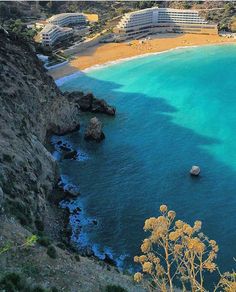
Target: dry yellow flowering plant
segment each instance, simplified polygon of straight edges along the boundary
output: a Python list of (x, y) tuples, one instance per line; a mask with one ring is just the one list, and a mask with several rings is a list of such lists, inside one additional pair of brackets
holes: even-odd
[[(142, 264), (142, 272), (137, 272), (134, 276), (135, 282), (141, 282), (145, 274), (150, 291), (158, 289), (163, 292), (170, 291), (174, 291), (173, 281), (178, 279), (182, 285), (182, 290), (187, 291), (186, 286), (191, 287), (191, 291), (207, 291), (204, 287), (204, 279), (203, 274), (205, 271), (214, 272), (218, 269), (214, 261), (217, 257), (218, 247), (217, 243), (213, 240), (209, 240), (201, 231), (201, 221), (195, 221), (194, 225), (192, 226), (180, 220), (175, 220), (176, 214), (174, 211), (168, 209), (167, 205), (160, 205), (161, 216), (149, 218), (145, 221), (144, 230), (150, 232), (150, 236), (144, 240), (141, 246), (142, 256), (134, 256), (134, 262)], [(231, 274), (224, 274), (214, 291), (219, 291), (236, 292), (236, 278)]]

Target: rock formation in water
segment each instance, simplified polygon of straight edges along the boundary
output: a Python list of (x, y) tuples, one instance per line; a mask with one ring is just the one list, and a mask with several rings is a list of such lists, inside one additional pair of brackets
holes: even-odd
[(200, 173), (200, 167), (198, 166), (192, 166), (191, 171), (190, 169), (190, 174), (194, 176), (198, 176)]
[(81, 111), (87, 111), (95, 113), (104, 113), (108, 115), (114, 116), (116, 111), (115, 108), (107, 104), (105, 100), (96, 99), (92, 93), (85, 94), (82, 92), (75, 91), (77, 92), (65, 93), (65, 94), (68, 98), (70, 100), (76, 103), (80, 106)]
[[(8, 34), (0, 29), (0, 223), (0, 247), (10, 247), (0, 257), (0, 269), (6, 272), (18, 271), (35, 284), (43, 285), (45, 289), (55, 285), (60, 292), (63, 286), (67, 291), (97, 291), (97, 286), (105, 288), (106, 283), (119, 284), (131, 291), (137, 291), (128, 278), (113, 271), (111, 272), (100, 266), (94, 261), (83, 258), (79, 261), (75, 259), (75, 255), (63, 245), (68, 242), (60, 239), (64, 232), (64, 218), (61, 211), (51, 203), (60, 200), (54, 190), (58, 180), (58, 172), (57, 165), (52, 156), (45, 146), (49, 135), (53, 133), (61, 135), (79, 129), (79, 118), (80, 108), (84, 110), (82, 102), (73, 101), (72, 96), (62, 94), (51, 77), (47, 75), (32, 46), (14, 34)], [(103, 112), (114, 115), (114, 110), (105, 103), (97, 100), (93, 96), (92, 103), (87, 110)], [(42, 244), (26, 250), (15, 248), (24, 244), (26, 238), (36, 233)], [(58, 259), (52, 259), (48, 257), (45, 236), (50, 237), (50, 241), (59, 243), (55, 248)], [(65, 146), (61, 145), (68, 154), (66, 158), (73, 158), (74, 152)], [(70, 196), (77, 196), (79, 192), (69, 189)], [(30, 267), (30, 271), (26, 269), (22, 267)], [(15, 247), (11, 252), (11, 246)], [(90, 276), (94, 274), (94, 279)]]
[(97, 142), (101, 142), (105, 137), (105, 136), (102, 130), (102, 122), (98, 120), (98, 118), (97, 117), (93, 117), (90, 121), (85, 132), (84, 139), (85, 137), (85, 140), (89, 141), (93, 140)]

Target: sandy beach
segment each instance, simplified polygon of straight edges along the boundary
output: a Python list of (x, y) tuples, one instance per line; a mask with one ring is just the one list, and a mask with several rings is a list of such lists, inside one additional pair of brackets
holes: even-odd
[(128, 58), (141, 55), (150, 53), (161, 52), (180, 47), (191, 46), (208, 45), (215, 44), (236, 43), (236, 39), (221, 37), (217, 35), (209, 35), (187, 34), (161, 34), (150, 37), (152, 38), (143, 42), (137, 40), (133, 40), (128, 43), (112, 43), (102, 44), (95, 46), (91, 47), (72, 57), (68, 65), (58, 68), (50, 71), (49, 73), (54, 79), (58, 79), (65, 76), (69, 75), (79, 70), (84, 70), (93, 66), (103, 64), (121, 59)]

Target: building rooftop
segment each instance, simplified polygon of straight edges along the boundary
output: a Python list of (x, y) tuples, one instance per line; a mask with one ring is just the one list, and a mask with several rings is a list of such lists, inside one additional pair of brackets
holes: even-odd
[(193, 12), (197, 13), (199, 12), (198, 10), (190, 9), (181, 9), (167, 8), (160, 8), (157, 10), (162, 11), (166, 11), (175, 12), (179, 12), (181, 11), (182, 13), (186, 13), (184, 12), (188, 13)]
[(74, 29), (67, 27), (61, 27), (57, 25), (51, 24), (47, 24), (42, 30), (40, 33), (42, 33), (40, 34), (47, 33), (45, 34), (49, 33), (55, 29), (57, 29), (64, 32), (72, 31)]
[(48, 33), (53, 30), (57, 28), (59, 28), (59, 26), (52, 24), (47, 24), (42, 30), (40, 33), (43, 34), (44, 33)]
[(148, 8), (144, 9), (131, 12), (127, 13), (124, 14), (127, 15), (132, 15), (141, 14), (148, 11), (152, 11), (158, 9), (159, 11), (159, 8), (157, 7), (151, 7), (153, 8)]
[(198, 11), (199, 10), (186, 9), (182, 9), (166, 8), (158, 8), (156, 5), (155, 7), (149, 8), (144, 9), (131, 12), (124, 14), (127, 15), (132, 15), (141, 14), (145, 12), (156, 10), (160, 11), (161, 12), (167, 11), (171, 12), (175, 12), (190, 13), (190, 12), (197, 13)]
[(70, 16), (80, 16), (84, 15), (83, 16), (85, 15), (81, 13), (60, 13), (62, 14), (58, 14), (54, 15), (48, 19), (49, 23), (51, 21), (58, 21), (65, 18), (65, 17)]

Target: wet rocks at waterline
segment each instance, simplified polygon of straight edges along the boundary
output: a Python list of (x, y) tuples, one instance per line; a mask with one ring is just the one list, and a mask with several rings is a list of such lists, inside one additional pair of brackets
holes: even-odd
[(110, 116), (114, 116), (116, 112), (116, 111), (115, 107), (111, 106), (104, 100), (95, 98), (93, 94), (91, 93), (84, 94), (83, 92), (75, 91), (73, 92), (65, 92), (64, 95), (67, 96), (68, 100), (69, 100), (78, 105), (81, 111), (87, 111), (95, 113), (102, 113)]
[(63, 158), (64, 159), (76, 159), (77, 155), (77, 151), (75, 150), (71, 150), (71, 151), (64, 153)]

